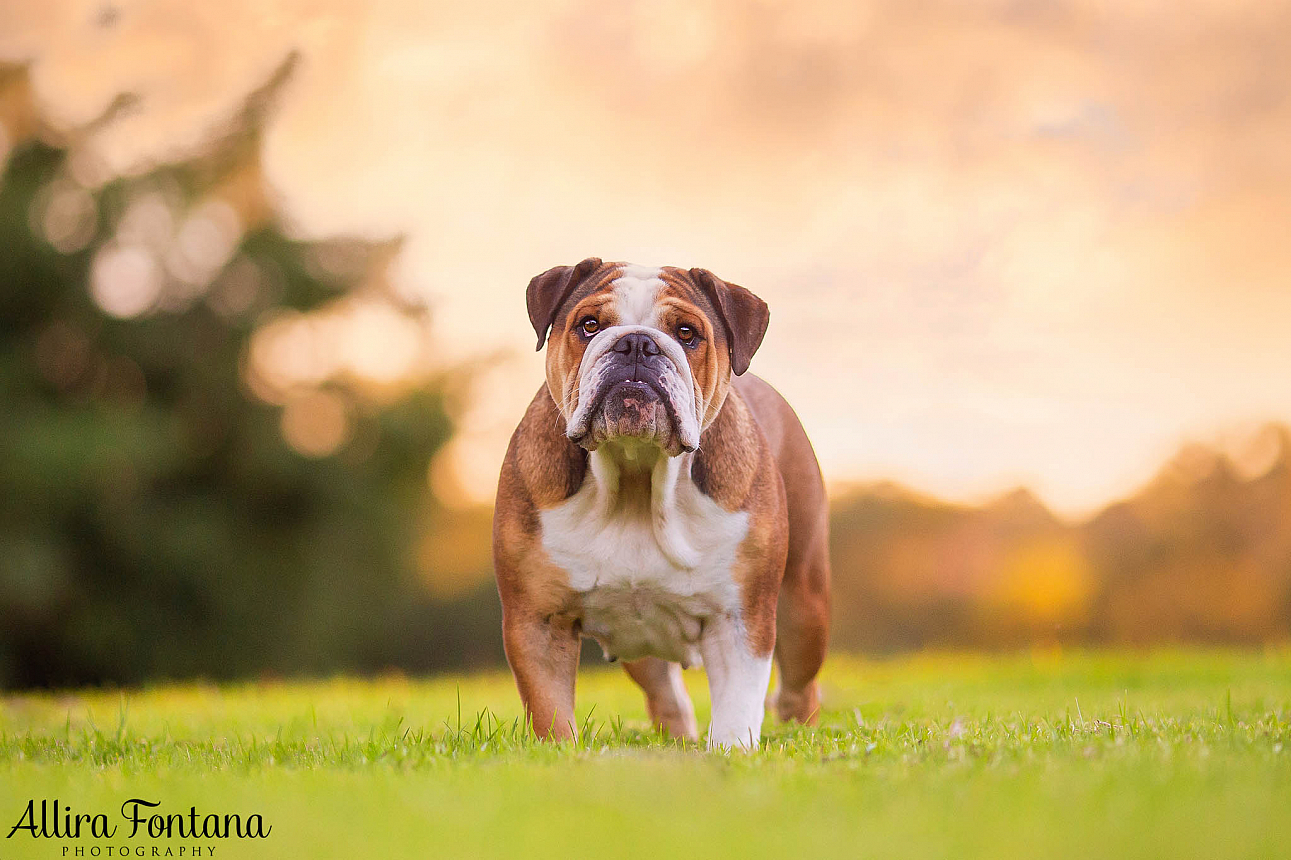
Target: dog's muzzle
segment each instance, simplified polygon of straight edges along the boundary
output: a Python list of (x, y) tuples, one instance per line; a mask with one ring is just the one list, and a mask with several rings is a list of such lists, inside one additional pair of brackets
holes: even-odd
[(699, 440), (688, 438), (684, 410), (693, 396), (693, 387), (680, 382), (675, 357), (667, 354), (675, 349), (674, 343), (662, 343), (647, 331), (634, 327), (611, 340), (597, 345), (597, 354), (584, 357), (591, 360), (582, 375), (579, 407), (568, 427), (568, 438), (591, 451), (608, 439), (629, 438), (655, 443), (671, 454), (694, 450)]

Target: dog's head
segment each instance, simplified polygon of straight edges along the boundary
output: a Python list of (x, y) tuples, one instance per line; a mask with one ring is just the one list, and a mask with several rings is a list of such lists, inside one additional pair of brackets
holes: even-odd
[(567, 437), (590, 451), (611, 439), (633, 440), (656, 445), (671, 457), (697, 448), (702, 431), (714, 420), (726, 398), (732, 373), (742, 375), (762, 340), (770, 318), (767, 304), (746, 289), (725, 282), (705, 269), (650, 268), (589, 258), (574, 266), (557, 266), (531, 279), (527, 293), (528, 312), (538, 338), (538, 349), (547, 344), (546, 372), (549, 391), (565, 417)]

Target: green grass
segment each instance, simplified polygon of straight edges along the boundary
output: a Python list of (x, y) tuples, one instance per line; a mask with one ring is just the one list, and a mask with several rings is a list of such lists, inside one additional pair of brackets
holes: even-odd
[[(216, 858), (553, 857), (1094, 857), (1291, 857), (1291, 650), (1264, 652), (1172, 652), (1149, 655), (1036, 653), (1002, 658), (923, 656), (880, 662), (836, 658), (824, 670), (825, 712), (817, 730), (769, 725), (763, 748), (754, 755), (716, 754), (664, 741), (649, 731), (640, 697), (621, 672), (597, 668), (580, 676), (580, 715), (586, 730), (578, 746), (533, 743), (520, 729), (518, 703), (509, 676), (493, 674), (460, 678), (164, 687), (126, 693), (95, 691), (9, 697), (0, 704), (0, 859), (73, 856), (76, 847), (132, 851), (214, 845)], [(267, 840), (173, 840), (117, 836), (110, 840), (36, 840), (24, 831), (5, 839), (31, 799), (57, 798), (76, 812), (104, 812), (119, 826), (121, 802), (134, 797), (161, 802), (160, 813), (260, 813), (274, 829)], [(702, 673), (687, 673), (703, 723), (707, 708)]]

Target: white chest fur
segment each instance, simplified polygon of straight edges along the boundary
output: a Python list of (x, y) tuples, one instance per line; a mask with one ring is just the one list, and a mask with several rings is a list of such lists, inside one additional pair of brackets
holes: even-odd
[(621, 451), (610, 453), (604, 446), (591, 454), (589, 473), (581, 489), (564, 503), (540, 513), (543, 547), (553, 562), (567, 572), (570, 587), (583, 598), (583, 632), (597, 639), (609, 655), (629, 660), (651, 655), (693, 666), (699, 663), (698, 643), (704, 623), (716, 616), (734, 617), (739, 615), (740, 595), (733, 573), (738, 550), (748, 531), (748, 513), (726, 511), (698, 490), (689, 476), (690, 456), (658, 459), (651, 472), (649, 500), (629, 498), (619, 487)]

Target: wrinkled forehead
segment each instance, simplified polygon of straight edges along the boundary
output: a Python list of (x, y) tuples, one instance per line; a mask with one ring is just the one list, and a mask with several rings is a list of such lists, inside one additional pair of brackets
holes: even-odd
[(589, 277), (569, 296), (561, 312), (567, 317), (570, 311), (589, 298), (600, 309), (613, 315), (617, 325), (657, 325), (660, 308), (669, 303), (664, 300), (671, 299), (691, 305), (700, 313), (714, 319), (714, 310), (707, 296), (694, 284), (685, 270), (672, 267), (651, 267), (628, 263), (607, 263)]

